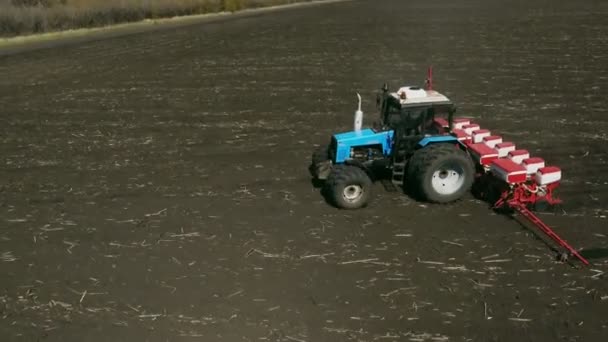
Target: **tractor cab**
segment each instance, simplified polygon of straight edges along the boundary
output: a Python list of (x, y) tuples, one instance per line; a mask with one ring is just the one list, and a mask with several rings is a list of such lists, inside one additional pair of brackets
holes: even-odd
[[(428, 90), (413, 86), (401, 87), (397, 92), (389, 93), (386, 84), (382, 87), (382, 93), (377, 95), (377, 108), (379, 111), (379, 121), (374, 125), (374, 129), (379, 131), (388, 130), (394, 130), (397, 135), (401, 137), (421, 137), (436, 135), (447, 134), (445, 126), (449, 129), (452, 125), (453, 116), (456, 110), (455, 105), (445, 96), (433, 90)], [(447, 123), (447, 125), (438, 125), (435, 119), (439, 119)]]

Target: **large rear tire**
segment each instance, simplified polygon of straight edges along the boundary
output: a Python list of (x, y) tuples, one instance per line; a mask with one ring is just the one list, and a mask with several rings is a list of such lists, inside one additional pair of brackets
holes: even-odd
[(469, 155), (457, 146), (450, 144), (434, 144), (416, 151), (410, 160), (410, 165), (408, 168), (408, 184), (421, 199), (433, 203), (448, 203), (456, 201), (462, 198), (466, 193), (470, 191), (473, 183), (475, 170), (474, 165)]
[(367, 206), (371, 195), (372, 182), (370, 178), (364, 170), (358, 167), (349, 165), (337, 165), (332, 170), (325, 185), (325, 191), (328, 198), (336, 207), (343, 209), (358, 209)]

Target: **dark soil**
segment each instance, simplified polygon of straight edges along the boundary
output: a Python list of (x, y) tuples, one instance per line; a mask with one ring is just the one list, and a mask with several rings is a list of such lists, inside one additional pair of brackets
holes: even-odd
[[(608, 3), (539, 1), (367, 1), (328, 4), (14, 54), (0, 58), (0, 335), (4, 341), (193, 341), (603, 341), (608, 333), (608, 243), (607, 104)], [(365, 124), (373, 121), (374, 93), (386, 80), (394, 88), (404, 83), (422, 83), (428, 63), (435, 66), (434, 86), (457, 102), (461, 112), (564, 170), (563, 209), (540, 216), (592, 260), (589, 268), (555, 261), (555, 252), (515, 219), (495, 213), (472, 197), (447, 207), (425, 204), (375, 185), (371, 206), (357, 211), (339, 211), (327, 205), (311, 182), (307, 168), (313, 147), (327, 142), (331, 133), (351, 129), (357, 91), (364, 95)]]

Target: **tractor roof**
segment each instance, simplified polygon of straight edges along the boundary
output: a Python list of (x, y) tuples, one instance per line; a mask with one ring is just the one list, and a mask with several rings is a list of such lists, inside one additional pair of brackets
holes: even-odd
[(411, 86), (405, 86), (407, 87), (402, 87), (396, 92), (391, 94), (394, 98), (398, 100), (402, 107), (419, 106), (423, 105), (442, 104), (446, 104), (450, 105), (453, 103), (447, 97), (434, 90), (426, 90), (419, 87)]

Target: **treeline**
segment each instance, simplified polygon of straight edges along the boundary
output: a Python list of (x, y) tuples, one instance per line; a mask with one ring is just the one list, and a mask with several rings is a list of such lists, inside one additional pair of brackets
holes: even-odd
[(236, 11), (247, 8), (252, 8), (289, 3), (307, 1), (311, 0), (0, 0), (0, 35), (5, 37), (72, 29), (97, 27), (114, 24), (151, 19), (226, 11)]

